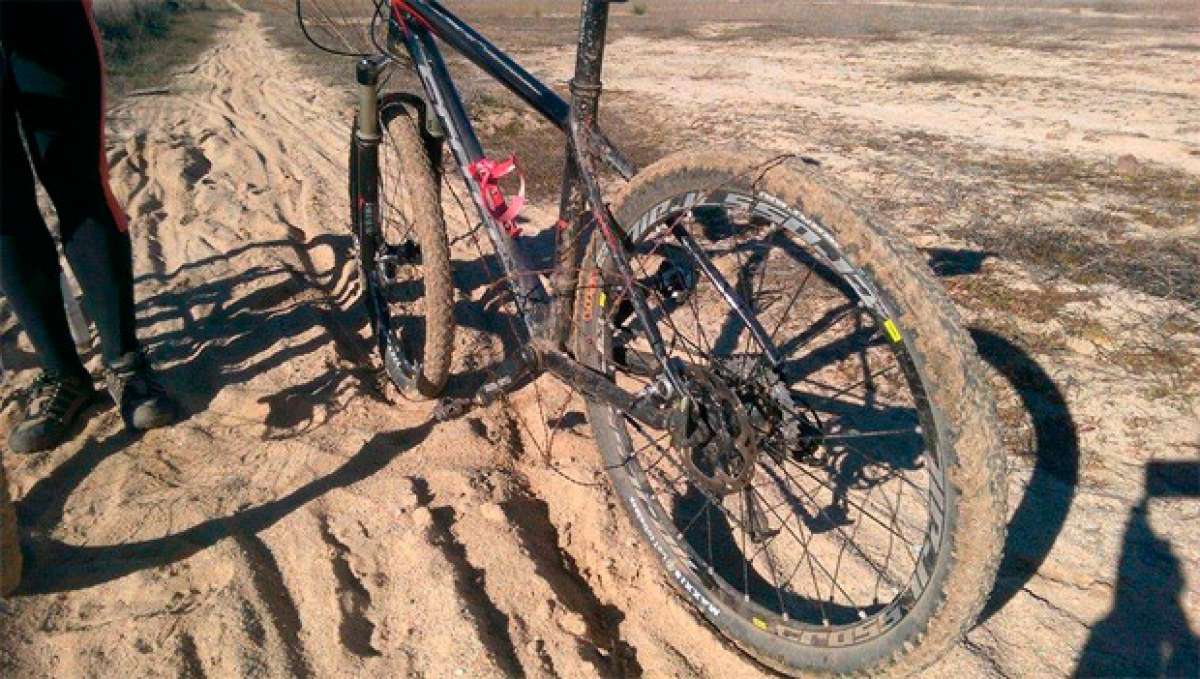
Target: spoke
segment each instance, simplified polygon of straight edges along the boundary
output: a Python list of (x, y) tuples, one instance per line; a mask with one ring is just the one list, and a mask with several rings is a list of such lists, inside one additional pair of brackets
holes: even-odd
[(696, 326), (699, 337), (698, 338), (701, 345), (707, 345), (707, 349), (701, 351), (709, 356), (715, 356), (712, 346), (705, 333), (701, 322), (696, 300), (697, 295), (697, 291), (693, 291), (692, 294), (689, 294), (687, 300), (689, 306), (696, 321)]
[(773, 585), (775, 589), (781, 615), (786, 620), (790, 619), (785, 604), (781, 587), (779, 584), (778, 574), (771, 551), (767, 548), (767, 544), (774, 541), (772, 540), (765, 544), (762, 552), (766, 557), (767, 563), (772, 576)]
[[(672, 340), (678, 339), (688, 346), (683, 347), (694, 364), (702, 365), (706, 362), (702, 358), (706, 351), (695, 342), (680, 331), (672, 316), (664, 305), (660, 307), (663, 311), (662, 319), (665, 321), (672, 331)], [(692, 353), (694, 348), (696, 353)]]
[(678, 530), (678, 535), (682, 537), (685, 536), (701, 515), (707, 515), (708, 507), (712, 504), (712, 500), (706, 495), (704, 504), (688, 522), (682, 529)]
[[(802, 466), (798, 462), (792, 462), (796, 469), (836, 496), (840, 493), (835, 487), (831, 486), (828, 482), (821, 479), (810, 471)], [(856, 503), (846, 494), (844, 500), (860, 511), (866, 516), (886, 529), (890, 530), (889, 525), (878, 518), (873, 514), (867, 511), (865, 507)], [(785, 467), (781, 466), (780, 469), (789, 479), (793, 478), (787, 471)], [(898, 508), (889, 506), (886, 509), (894, 514), (898, 512)], [(899, 533), (894, 534), (903, 540), (910, 546), (913, 546)], [(909, 480), (906, 484), (920, 489)], [(873, 504), (873, 508), (880, 510), (885, 509)], [(905, 479), (898, 477), (891, 477), (902, 481), (906, 481)]]
[(709, 509), (712, 503), (711, 500), (705, 504), (705, 513), (707, 528), (707, 538), (706, 542), (708, 557), (708, 568), (711, 574), (714, 568), (713, 543), (713, 533), (711, 517)]
[[(896, 508), (892, 515), (889, 528), (889, 535), (886, 559), (889, 563), (893, 552), (894, 542), (894, 531), (897, 520), (899, 509), (904, 488), (903, 483), (897, 487)], [(877, 604), (879, 600), (879, 585), (882, 579), (877, 577), (874, 588), (873, 598)], [(910, 553), (911, 559), (911, 550), (904, 550)]]
[[(771, 513), (775, 514), (776, 518), (780, 520), (782, 526), (798, 542), (805, 544), (803, 540), (792, 531), (788, 526), (786, 519), (782, 518), (774, 509), (770, 509)], [(841, 586), (837, 584), (836, 579), (830, 578), (831, 586), (842, 592), (852, 607), (859, 609), (853, 602), (850, 596)], [(809, 556), (818, 568), (824, 572), (827, 577), (831, 575), (828, 569), (820, 561), (808, 551)], [(830, 601), (832, 602), (833, 599), (831, 590)]]
[[(807, 492), (801, 485), (795, 484), (802, 494), (803, 493), (818, 511), (823, 515), (825, 519), (839, 535), (841, 539), (851, 543), (851, 547), (856, 554), (869, 566), (873, 569), (886, 580), (887, 576), (883, 572), (874, 562), (874, 561), (852, 542), (840, 525), (837, 524), (819, 504), (814, 497)], [(853, 601), (848, 599), (848, 602), (857, 609), (860, 608)], [(782, 466), (781, 469), (788, 478), (793, 479)], [(837, 588), (845, 593), (845, 590), (840, 587)]]
[(750, 510), (747, 503), (747, 495), (743, 492), (741, 500), (742, 511), (741, 527), (743, 550), (743, 601), (749, 601), (748, 584), (750, 562), (744, 555), (749, 552), (750, 543), (748, 539), (748, 535), (747, 526), (749, 522), (748, 514)]
[[(857, 536), (864, 522), (857, 521), (850, 535), (848, 542), (844, 542), (840, 545), (835, 563), (834, 572), (835, 579), (839, 573), (843, 557), (845, 553), (847, 545), (853, 542)], [(881, 571), (877, 571), (877, 580), (882, 577)], [(868, 491), (867, 502), (869, 499), (871, 490)], [(863, 558), (867, 558), (864, 553)]]
[(915, 426), (910, 428), (883, 430), (868, 432), (859, 432), (848, 434), (837, 434), (805, 436), (799, 438), (810, 441), (819, 441), (842, 440), (886, 436), (890, 436), (898, 434), (920, 434), (920, 428)]
[[(897, 369), (900, 365), (897, 363), (878, 371), (870, 374), (863, 379), (847, 387), (840, 389), (826, 398), (832, 399), (836, 399), (846, 395), (852, 390), (857, 388), (872, 379)], [(866, 403), (864, 398), (864, 405)]]
[(785, 308), (779, 320), (769, 336), (774, 343), (777, 334), (786, 320), (792, 308), (799, 297), (801, 292), (806, 288), (807, 284), (813, 273), (812, 268), (808, 268), (806, 273), (799, 286), (793, 294)]
[(651, 468), (656, 467), (667, 453), (667, 449), (660, 445), (661, 441), (670, 435), (669, 431), (662, 434), (655, 438), (648, 434), (644, 428), (635, 420), (625, 414), (624, 419), (636, 429), (642, 436), (648, 440), (646, 444), (628, 454), (619, 466), (623, 466), (635, 458), (638, 454), (652, 446), (658, 450), (659, 456), (655, 461)]
[[(888, 463), (875, 456), (863, 451), (855, 446), (848, 443), (843, 443), (844, 448), (848, 451), (856, 454), (861, 458), (880, 465), (887, 465)], [(898, 477), (903, 482), (912, 487), (920, 493), (925, 491), (903, 475)]]
[(779, 227), (775, 225), (769, 233), (762, 237), (761, 241), (767, 247), (762, 259), (762, 265), (760, 269), (757, 284), (751, 288), (752, 293), (755, 289), (762, 290), (766, 277), (766, 273), (772, 249), (770, 242), (776, 238), (779, 232)]
[(781, 360), (808, 346), (817, 338), (838, 324), (842, 319), (858, 310), (857, 306), (852, 303), (846, 303), (842, 309), (833, 317), (828, 319), (819, 319), (811, 326), (792, 340), (801, 340), (793, 346), (780, 356)]

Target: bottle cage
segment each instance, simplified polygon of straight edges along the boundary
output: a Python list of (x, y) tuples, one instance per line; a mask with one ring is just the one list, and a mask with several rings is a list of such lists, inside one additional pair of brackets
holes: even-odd
[[(479, 186), (485, 206), (489, 213), (506, 231), (510, 236), (515, 237), (520, 234), (520, 229), (515, 220), (526, 202), (525, 195), (525, 179), (518, 166), (516, 156), (514, 155), (506, 159), (497, 161), (484, 157), (468, 165), (468, 173)], [(516, 196), (506, 198), (499, 185), (499, 180), (515, 172), (521, 182)]]

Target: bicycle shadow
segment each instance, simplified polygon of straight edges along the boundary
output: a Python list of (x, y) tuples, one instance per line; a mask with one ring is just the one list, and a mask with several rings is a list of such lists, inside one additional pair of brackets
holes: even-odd
[[(346, 303), (359, 289), (351, 255), (353, 244), (349, 236), (322, 235), (301, 246), (290, 240), (262, 242), (240, 247), (225, 253), (191, 262), (170, 273), (142, 275), (136, 285), (155, 284), (155, 292), (139, 304), (140, 326), (173, 328), (157, 332), (143, 332), (143, 343), (160, 369), (163, 381), (180, 397), (186, 414), (204, 411), (223, 388), (244, 383), (265, 372), (332, 345), (340, 362), (350, 365), (366, 365), (370, 347), (362, 332), (368, 322), (359, 305)], [(294, 424), (298, 393), (304, 393), (310, 404), (331, 406), (336, 395), (349, 388), (373, 398), (381, 398), (378, 376), (368, 371), (331, 368), (308, 383), (263, 398), (270, 411), (268, 424)], [(301, 269), (280, 258), (268, 262), (255, 257), (257, 251), (283, 247), (301, 254)], [(204, 268), (218, 261), (231, 264), (245, 255), (250, 262), (231, 275), (206, 278)], [(332, 254), (332, 264), (322, 272), (311, 261), (311, 253), (326, 249)]]
[(1013, 598), (1041, 567), (1063, 529), (1076, 493), (1079, 474), (1080, 453), (1077, 430), (1064, 395), (1041, 365), (1015, 343), (991, 331), (976, 327), (969, 330), (981, 358), (1006, 379), (1021, 401), (1032, 422), (1034, 438), (1034, 467), (1019, 503), (1009, 522), (1006, 542), (995, 585), (979, 618), (979, 623), (985, 622)]
[[(1002, 559), (995, 584), (976, 624), (984, 623), (1016, 595), (1041, 567), (1063, 529), (1075, 496), (1079, 477), (1080, 452), (1077, 429), (1065, 396), (1049, 374), (1031, 355), (1011, 340), (988, 329), (972, 326), (969, 330), (980, 357), (1008, 382), (1030, 419), (1034, 434), (1033, 451), (1034, 463), (1030, 479), (1010, 520)], [(930, 248), (924, 250), (930, 268), (941, 278), (979, 273), (990, 252), (968, 249)]]
[[(1200, 498), (1200, 462), (1149, 462), (1145, 469), (1144, 496), (1132, 509), (1125, 529), (1112, 609), (1107, 617), (1093, 627), (1076, 668), (1075, 676), (1200, 676), (1200, 640), (1191, 631), (1179, 599), (1185, 586), (1179, 561), (1171, 552), (1170, 543), (1154, 534), (1147, 519), (1150, 498)], [(978, 622), (985, 622), (1015, 596), (1040, 568), (1064, 527), (1079, 481), (1080, 451), (1077, 430), (1064, 395), (1043, 368), (1017, 345), (996, 333), (973, 327), (970, 331), (981, 357), (1008, 380), (1031, 418), (1034, 427), (1036, 460), (1032, 475), (1009, 524), (1006, 544), (996, 583)], [(941, 277), (976, 273), (988, 253), (973, 250), (928, 250), (931, 266)]]
[[(164, 566), (187, 558), (229, 537), (256, 534), (271, 527), (294, 511), (334, 489), (349, 487), (377, 473), (397, 457), (420, 444), (432, 430), (432, 422), (426, 422), (414, 427), (376, 434), (351, 457), (332, 472), (312, 480), (278, 499), (202, 522), (180, 532), (154, 539), (104, 546), (79, 546), (44, 537), (29, 538), (23, 545), (26, 559), (25, 576), (16, 594), (25, 595), (45, 594), (87, 588), (117, 579), (138, 571)], [(57, 470), (50, 476), (61, 484), (81, 480), (92, 464), (131, 442), (133, 437), (117, 436), (121, 440), (99, 447), (80, 462), (68, 461), (66, 471)], [(35, 500), (54, 494), (55, 490), (48, 486), (36, 490)], [(19, 510), (30, 511), (24, 499), (18, 506)]]
[[(345, 303), (359, 293), (350, 262), (350, 237), (320, 236), (302, 247), (289, 240), (257, 243), (189, 263), (174, 271), (145, 275), (136, 282), (157, 287), (138, 304), (144, 343), (157, 365), (164, 384), (181, 397), (187, 413), (194, 414), (208, 409), (223, 388), (248, 382), (259, 374), (333, 346), (341, 362), (364, 366), (370, 347), (361, 333), (367, 320), (359, 305)], [(29, 565), (20, 593), (38, 594), (90, 587), (144, 569), (181, 560), (228, 536), (261, 531), (319, 495), (363, 480), (424, 439), (431, 425), (425, 424), (408, 429), (377, 434), (337, 469), (303, 485), (279, 499), (202, 522), (183, 531), (151, 540), (104, 546), (76, 546), (44, 536), (61, 523), (69, 496), (107, 459), (133, 446), (140, 436), (122, 431), (92, 439), (32, 486), (16, 506), (21, 525), (36, 535), (24, 541)], [(327, 368), (311, 380), (260, 397), (259, 402), (268, 405), (264, 421), (270, 435), (293, 436), (319, 425), (312, 416), (318, 407), (334, 413), (358, 393), (379, 399), (374, 371), (327, 363)], [(282, 260), (254, 256), (257, 250), (331, 247), (333, 264), (319, 271), (302, 256), (303, 271)], [(229, 274), (213, 276), (206, 266), (217, 263), (232, 264)]]

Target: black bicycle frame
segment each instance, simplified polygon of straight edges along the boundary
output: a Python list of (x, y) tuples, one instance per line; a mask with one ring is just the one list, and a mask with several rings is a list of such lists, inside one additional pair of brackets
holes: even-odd
[[(661, 428), (665, 425), (663, 418), (637, 406), (636, 399), (561, 353), (570, 329), (580, 256), (579, 244), (585, 228), (594, 225), (603, 237), (654, 354), (670, 387), (677, 395), (685, 393), (643, 296), (638, 292), (622, 240), (603, 199), (593, 158), (598, 156), (628, 180), (637, 170), (608, 140), (596, 125), (610, 0), (583, 0), (575, 74), (570, 83), (571, 103), (563, 99), (435, 0), (389, 0), (389, 49), (396, 52), (402, 45), (412, 60), (428, 99), (445, 129), (447, 139), (506, 274), (534, 349), (533, 362), (576, 384), (589, 395), (640, 413), (642, 419)], [(536, 110), (566, 135), (568, 151), (561, 189), (553, 287), (556, 293), (552, 299), (513, 236), (488, 212), (481, 188), (468, 169), (486, 157), (434, 37), (453, 48)], [(364, 59), (360, 64), (360, 83), (366, 75), (373, 83), (383, 60)]]

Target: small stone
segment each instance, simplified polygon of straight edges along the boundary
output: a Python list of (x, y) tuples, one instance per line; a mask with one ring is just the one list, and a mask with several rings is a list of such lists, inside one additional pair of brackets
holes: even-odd
[(492, 122), (497, 129), (505, 129), (518, 123), (520, 119), (517, 113), (510, 111), (505, 111), (498, 114), (494, 117)]
[(420, 504), (419, 499), (414, 490), (410, 488), (402, 488), (396, 492), (393, 497), (395, 506), (404, 509), (410, 509), (416, 507)]
[(1049, 140), (1060, 140), (1066, 137), (1072, 128), (1071, 124), (1067, 121), (1063, 120), (1053, 124), (1048, 132), (1046, 133), (1045, 138)]
[(587, 627), (586, 623), (580, 615), (572, 612), (564, 611), (558, 621), (559, 627), (569, 634), (579, 637), (584, 636), (587, 631)]
[(1137, 175), (1141, 172), (1142, 163), (1132, 154), (1123, 154), (1116, 160), (1116, 170), (1119, 175), (1126, 177), (1132, 177)]
[(481, 505), (480, 510), (480, 515), (489, 521), (496, 523), (506, 523), (506, 517), (503, 510), (499, 505), (492, 503), (486, 503)]
[(428, 529), (433, 523), (432, 515), (427, 507), (421, 506), (412, 510), (411, 515), (414, 525), (420, 529)]

